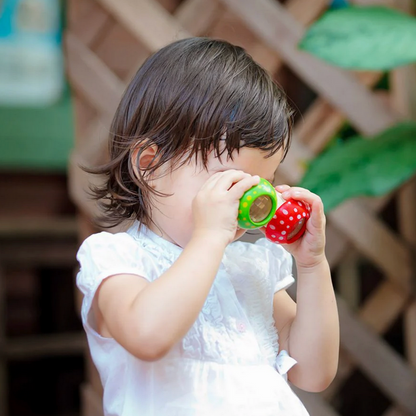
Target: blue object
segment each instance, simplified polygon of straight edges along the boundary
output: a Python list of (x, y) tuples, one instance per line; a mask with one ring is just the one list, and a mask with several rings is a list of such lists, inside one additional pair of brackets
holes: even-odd
[(349, 4), (347, 0), (332, 0), (328, 3), (330, 3), (330, 9), (338, 9), (342, 8), (349, 7)]
[(0, 5), (0, 105), (15, 106), (44, 106), (55, 102), (60, 98), (65, 85), (64, 80), (63, 58), (61, 48), (61, 39), (62, 35), (60, 2), (56, 0), (3, 0)]

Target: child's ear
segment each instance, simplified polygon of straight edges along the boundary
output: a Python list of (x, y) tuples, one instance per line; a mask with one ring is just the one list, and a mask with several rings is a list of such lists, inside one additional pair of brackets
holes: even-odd
[(142, 150), (142, 148), (136, 147), (131, 153), (131, 160), (134, 171), (138, 178), (139, 169), (142, 174), (148, 169), (152, 167), (156, 160), (155, 158), (157, 151), (157, 145), (151, 145)]

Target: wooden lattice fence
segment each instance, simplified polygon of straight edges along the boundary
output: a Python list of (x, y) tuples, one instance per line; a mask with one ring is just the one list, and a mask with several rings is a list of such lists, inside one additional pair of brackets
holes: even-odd
[[(327, 65), (297, 48), (306, 27), (319, 17), (327, 7), (328, 0), (287, 0), (284, 5), (275, 0), (83, 0), (70, 0), (69, 5), (69, 21), (66, 37), (67, 72), (74, 92), (77, 127), (77, 138), (69, 169), (71, 196), (79, 208), (80, 239), (94, 232), (89, 219), (97, 210), (86, 194), (91, 179), (78, 166), (103, 162), (106, 157), (106, 137), (111, 119), (127, 82), (148, 55), (174, 40), (191, 36), (208, 36), (225, 39), (241, 45), (272, 74), (277, 76), (283, 67), (288, 68), (318, 95), (295, 127), (293, 144), (287, 159), (280, 169), (275, 183), (297, 184), (304, 172), (305, 162), (317, 156), (347, 120), (360, 134), (371, 136), (382, 131), (401, 119), (411, 117), (410, 82), (416, 78), (412, 68), (396, 69), (391, 75), (390, 92), (375, 92), (372, 88), (383, 75), (375, 72), (356, 74)], [(329, 389), (320, 395), (298, 392), (313, 416), (338, 415), (335, 402), (348, 378), (358, 369), (390, 402), (382, 416), (416, 416), (416, 321), (415, 272), (416, 224), (414, 208), (416, 201), (416, 187), (414, 179), (393, 194), (380, 198), (360, 198), (347, 201), (329, 213), (327, 231), (327, 255), (332, 268), (336, 273), (341, 329), (341, 359), (337, 377)], [(84, 416), (101, 415), (100, 384), (91, 364), (88, 383), (84, 388)], [(365, 299), (361, 302), (359, 263), (364, 260), (378, 270), (382, 277)], [(399, 318), (403, 323), (404, 354), (400, 354), (382, 338)], [(393, 200), (397, 210), (398, 231), (393, 229), (379, 214)], [(356, 0), (358, 4), (383, 3), (393, 7), (408, 8), (407, 0), (376, 1)]]

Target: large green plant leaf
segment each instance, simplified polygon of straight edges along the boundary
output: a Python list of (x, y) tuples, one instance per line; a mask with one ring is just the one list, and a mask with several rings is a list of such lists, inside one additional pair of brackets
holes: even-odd
[(396, 125), (371, 139), (365, 139), (359, 136), (352, 138), (345, 142), (338, 143), (327, 151), (313, 160), (300, 185), (321, 196), (327, 212), (348, 198), (356, 197), (361, 195), (374, 196), (383, 195), (396, 188), (416, 172), (416, 122), (407, 122)]
[(311, 26), (299, 45), (300, 48), (334, 65), (345, 68), (360, 70), (386, 70), (416, 61), (416, 19), (403, 13), (385, 7), (377, 6), (357, 7), (352, 6), (326, 12), (321, 19)]

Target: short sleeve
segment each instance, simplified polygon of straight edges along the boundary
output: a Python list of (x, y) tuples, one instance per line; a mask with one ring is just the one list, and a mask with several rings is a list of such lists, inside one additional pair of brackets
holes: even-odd
[(280, 245), (270, 241), (265, 238), (261, 238), (254, 243), (257, 247), (263, 247), (266, 251), (270, 276), (274, 276), (276, 280), (275, 279), (274, 291), (275, 293), (281, 290), (285, 290), (295, 282), (292, 271), (293, 263), (291, 254)]
[(102, 281), (111, 276), (118, 274), (134, 274), (151, 281), (155, 278), (153, 259), (138, 243), (132, 236), (126, 233), (121, 233), (113, 234), (106, 232), (102, 232), (90, 236), (83, 242), (77, 253), (77, 259), (80, 265), (80, 269), (77, 276), (77, 285), (84, 296), (81, 313), (83, 322), (88, 332), (94, 326), (90, 321), (90, 316), (91, 306), (96, 292)]
[(152, 281), (152, 259), (144, 249), (137, 243), (133, 237), (126, 233), (113, 234), (106, 232), (102, 232), (90, 236), (83, 242), (77, 254), (77, 259), (80, 265), (80, 270), (77, 276), (77, 284), (79, 288), (85, 296), (93, 296), (98, 287), (105, 278), (117, 274), (135, 274)]

